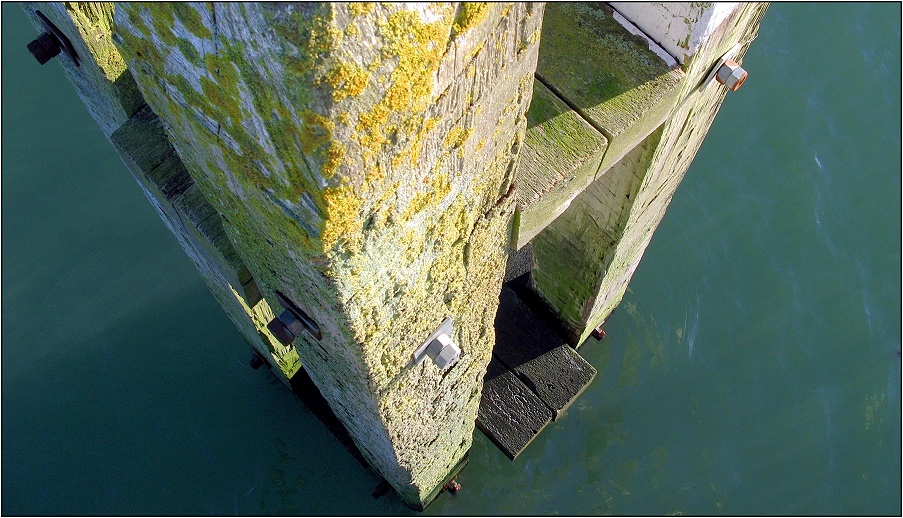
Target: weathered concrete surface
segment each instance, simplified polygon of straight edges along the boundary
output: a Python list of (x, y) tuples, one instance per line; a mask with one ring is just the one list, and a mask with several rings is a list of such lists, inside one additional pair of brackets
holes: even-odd
[(477, 425), (483, 433), (493, 441), (510, 459), (514, 460), (532, 441), (553, 418), (552, 412), (540, 398), (532, 391), (511, 371), (499, 360), (494, 359), (489, 365), (483, 383), (482, 400), (480, 404)]
[[(583, 196), (576, 198), (567, 211), (535, 238), (533, 243), (535, 267), (532, 285), (571, 328), (573, 343), (580, 344), (601, 323), (619, 302), (676, 189), (703, 140), (726, 94), (726, 88), (716, 85), (700, 92), (698, 87), (720, 56), (739, 43), (740, 47), (734, 59), (741, 61), (768, 6), (764, 3), (742, 4), (721, 21), (716, 28), (706, 28), (708, 37), (700, 43), (693, 58), (685, 65), (685, 74), (678, 88), (677, 103), (671, 107), (661, 131), (661, 138), (649, 160), (638, 161), (637, 172), (645, 170), (638, 191), (629, 199), (625, 196), (621, 205), (612, 209), (594, 208), (593, 186), (589, 187)], [(602, 220), (619, 222), (620, 235), (607, 233), (605, 224), (587, 224), (588, 220)], [(599, 179), (622, 177), (616, 169), (604, 172)], [(607, 247), (600, 250), (600, 242), (607, 242)], [(602, 254), (603, 261), (588, 258), (595, 258)], [(692, 23), (687, 32), (692, 35)]]
[(577, 344), (585, 327), (601, 281), (610, 267), (618, 242), (622, 239), (628, 218), (661, 136), (661, 129), (654, 132), (596, 180), (572, 202), (571, 207), (533, 241), (534, 266), (532, 272), (532, 287), (546, 301), (560, 320), (570, 332), (569, 343)]
[(691, 59), (727, 17), (740, 8), (741, 3), (735, 2), (610, 2), (610, 5), (639, 28), (652, 39), (657, 42), (683, 65), (688, 65)]
[(596, 375), (596, 370), (559, 336), (553, 331), (508, 287), (503, 287), (495, 322), (496, 340), (494, 355), (547, 405), (555, 421), (586, 388)]
[(516, 249), (520, 249), (568, 207), (571, 200), (594, 179), (608, 145), (607, 139), (540, 82), (536, 81), (533, 86), (532, 100), (527, 116), (527, 128), (517, 173), (518, 218), (516, 232)]
[(169, 142), (158, 119), (147, 106), (112, 38), (112, 22), (115, 5), (110, 3), (80, 2), (35, 2), (22, 5), (38, 32), (45, 31), (34, 12), (39, 10), (67, 35), (81, 59), (78, 67), (63, 54), (51, 61), (59, 64), (88, 109), (89, 113), (114, 146), (144, 193), (200, 272), (211, 290), (252, 347), (277, 368), (274, 373), (286, 383), (300, 364), (295, 349), (284, 347), (269, 334), (264, 324), (273, 317), (269, 306), (261, 299), (252, 276), (234, 250), (225, 233), (218, 215), (197, 187)]
[[(422, 507), (469, 450), (482, 380), (493, 346), (492, 317), (504, 269), (514, 198), (511, 186), (532, 89), (543, 4), (189, 4), (118, 4), (115, 20), (123, 54), (148, 104), (164, 120), (169, 137), (195, 181), (222, 218), (228, 237), (272, 306), (277, 288), (311, 316), (324, 334), (320, 342), (305, 336), (295, 341), (303, 364), (366, 458), (411, 506)], [(445, 373), (429, 362), (413, 366), (410, 355), (447, 315), (455, 319), (454, 339), (462, 348), (461, 360)]]
[(611, 7), (600, 3), (562, 2), (549, 4), (545, 12), (539, 60), (536, 74), (538, 79), (572, 107), (588, 122), (608, 138), (609, 145), (599, 169), (600, 174), (618, 161), (663, 122), (670, 112), (678, 96), (678, 87), (684, 75), (682, 70), (671, 67), (649, 48), (646, 41), (630, 33), (614, 19)]

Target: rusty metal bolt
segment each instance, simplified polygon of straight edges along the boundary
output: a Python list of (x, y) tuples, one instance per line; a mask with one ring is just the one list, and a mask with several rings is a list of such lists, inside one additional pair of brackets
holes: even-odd
[(451, 494), (455, 494), (460, 491), (462, 487), (460, 483), (458, 483), (456, 479), (452, 479), (447, 485), (446, 488)]
[(719, 83), (728, 87), (731, 91), (735, 91), (739, 89), (747, 78), (748, 74), (738, 63), (728, 58), (720, 67), (716, 74), (716, 79)]
[(276, 317), (267, 324), (267, 327), (272, 334), (284, 345), (291, 345), (296, 336), (289, 329), (280, 319), (279, 317)]

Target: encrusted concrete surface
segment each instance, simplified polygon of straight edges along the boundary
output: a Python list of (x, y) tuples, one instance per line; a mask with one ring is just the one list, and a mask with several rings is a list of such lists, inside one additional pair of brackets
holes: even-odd
[[(303, 364), (370, 463), (412, 506), (420, 507), (469, 449), (482, 379), (493, 345), (492, 315), (503, 274), (514, 199), (511, 186), (531, 95), (543, 4), (190, 4), (117, 4), (116, 24), (123, 54), (148, 104), (165, 122), (171, 140), (195, 181), (221, 216), (229, 238), (273, 308), (275, 289), (287, 295), (319, 325), (324, 339), (299, 338), (295, 342)], [(413, 366), (409, 355), (449, 315), (456, 323), (453, 338), (463, 350), (459, 363), (442, 373), (430, 362)]]

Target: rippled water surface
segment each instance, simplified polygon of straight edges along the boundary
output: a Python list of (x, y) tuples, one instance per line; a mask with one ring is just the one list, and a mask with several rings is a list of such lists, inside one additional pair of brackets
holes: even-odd
[[(646, 254), (624, 300), (607, 325), (608, 339), (580, 349), (600, 374), (565, 417), (552, 425), (512, 464), (478, 430), (459, 495), (442, 494), (426, 514), (901, 514), (901, 275), (900, 4), (838, 4), (773, 4), (743, 65), (752, 75), (741, 90), (730, 94)], [(35, 35), (17, 4), (2, 4), (2, 510), (3, 514), (410, 514), (394, 494), (375, 500), (370, 495), (379, 480), (354, 461), (302, 404), (268, 373), (247, 368), (248, 348), (91, 119), (55, 63), (39, 68), (24, 47)]]

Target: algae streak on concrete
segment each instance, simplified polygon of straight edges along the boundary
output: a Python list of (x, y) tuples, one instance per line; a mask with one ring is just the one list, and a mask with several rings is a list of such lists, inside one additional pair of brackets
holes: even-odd
[[(310, 315), (324, 334), (320, 341), (305, 335), (295, 341), (303, 364), (370, 463), (415, 507), (424, 506), (469, 449), (483, 376), (494, 344), (493, 325), (514, 201), (511, 186), (531, 95), (542, 4), (187, 4), (118, 4), (115, 18), (121, 50), (148, 104), (163, 120), (170, 138), (195, 181), (223, 219), (228, 236), (272, 306), (278, 289)], [(430, 362), (414, 365), (410, 354), (449, 315), (455, 322), (453, 338), (462, 348), (461, 361), (443, 373)]]
[[(623, 239), (627, 220), (661, 135), (661, 128), (638, 145), (575, 198), (568, 209), (545, 229), (533, 242), (533, 251), (536, 263), (532, 273), (534, 288), (555, 311), (566, 329), (572, 332), (571, 341), (577, 343), (586, 324), (586, 320), (599, 291), (600, 282), (604, 284), (604, 277), (620, 271), (610, 268), (619, 242)], [(626, 283), (630, 277), (616, 280)]]
[(518, 203), (519, 223), (516, 231), (515, 248), (520, 249), (563, 212), (574, 197), (593, 181), (608, 145), (607, 139), (540, 82), (535, 80), (531, 105), (527, 115), (528, 126), (518, 169)]
[(632, 34), (614, 19), (612, 10), (606, 5), (572, 2), (549, 4), (545, 14), (537, 77), (608, 138), (609, 144), (599, 171), (604, 171), (614, 164), (662, 123), (674, 105), (683, 73), (680, 69), (672, 68), (649, 48), (645, 40)]
[[(534, 240), (537, 267), (534, 276), (535, 287), (558, 312), (571, 327), (575, 343), (582, 343), (596, 326), (601, 324), (619, 302), (676, 189), (703, 140), (726, 94), (726, 88), (716, 84), (701, 92), (698, 88), (719, 57), (736, 45), (741, 44), (735, 58), (740, 60), (751, 42), (767, 7), (764, 2), (739, 5), (699, 46), (693, 59), (686, 65), (685, 74), (678, 88), (677, 102), (672, 108), (661, 130), (661, 137), (651, 157), (636, 167), (643, 180), (635, 196), (624, 197), (619, 226), (623, 228), (620, 239), (616, 239), (613, 250), (606, 251), (606, 261), (589, 261), (587, 271), (579, 273), (587, 284), (582, 291), (563, 296), (567, 289), (562, 286), (562, 279), (573, 277), (574, 270), (583, 267), (580, 258), (575, 263), (562, 258), (551, 260), (541, 258), (542, 252), (567, 241), (574, 249), (574, 257), (597, 253), (595, 240), (583, 234), (585, 219), (606, 217), (606, 213), (592, 207), (595, 202), (591, 196), (578, 197), (558, 220), (554, 229), (550, 226)], [(605, 172), (597, 181), (601, 181), (611, 173)], [(733, 95), (743, 95), (741, 90)]]

